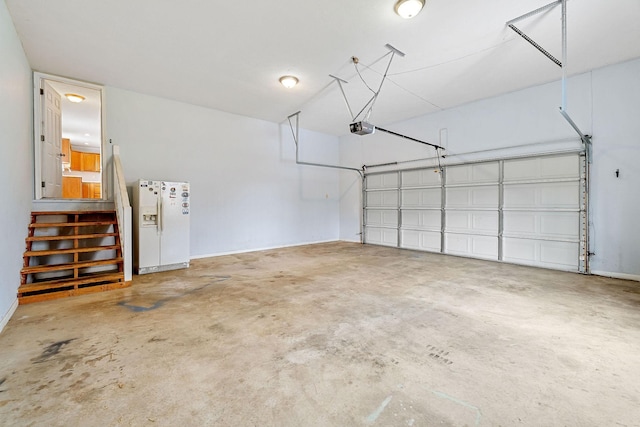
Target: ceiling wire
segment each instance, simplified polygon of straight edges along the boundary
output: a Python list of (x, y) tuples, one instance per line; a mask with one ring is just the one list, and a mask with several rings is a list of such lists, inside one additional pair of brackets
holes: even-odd
[(513, 41), (517, 39), (517, 37), (512, 37), (499, 43), (477, 51), (455, 58), (449, 60), (434, 64), (410, 70), (399, 72), (389, 74), (389, 76), (393, 76), (407, 74), (425, 70), (448, 64), (454, 62), (482, 53), (486, 51), (491, 50), (504, 45)]
[[(390, 82), (399, 88), (419, 99), (424, 102), (442, 111), (444, 108), (434, 103), (414, 92), (404, 87), (390, 78), (391, 76), (395, 76), (407, 74), (425, 70), (461, 60), (496, 48), (502, 46), (515, 40), (517, 40), (517, 37), (511, 37), (501, 42), (483, 49), (455, 58), (445, 61), (416, 69), (394, 73), (389, 73), (386, 78)], [(374, 65), (392, 52), (390, 52), (368, 65), (362, 64), (365, 68), (379, 75), (381, 73), (371, 67)], [(375, 93), (363, 79), (355, 61), (354, 63), (358, 75), (363, 82), (371, 91)]]
[[(388, 81), (409, 94), (434, 107), (442, 111), (444, 108), (434, 103), (414, 92), (402, 86), (390, 78), (392, 76), (407, 74), (433, 68), (470, 57), (495, 48), (499, 47), (517, 39), (517, 37), (512, 37), (492, 46), (446, 61), (415, 69), (394, 73), (390, 73), (386, 76)], [(378, 71), (371, 68), (393, 52), (388, 52), (375, 60), (368, 65), (359, 61), (357, 62), (367, 69), (379, 75), (382, 74)], [(334, 81), (332, 81), (323, 87), (309, 99), (302, 104), (306, 105), (313, 100), (321, 95), (326, 90), (333, 86)], [(351, 81), (357, 74), (369, 90), (375, 93), (364, 80), (358, 68), (356, 66), (356, 73), (346, 77), (346, 81)]]
[[(358, 65), (360, 61), (357, 57), (353, 56), (352, 59), (353, 64), (358, 76), (359, 76), (361, 80), (370, 91), (375, 94), (377, 92), (371, 88), (367, 83), (361, 74)], [(370, 65), (369, 66), (365, 65), (365, 69), (366, 68), (370, 70), (372, 69), (370, 67), (374, 65), (378, 62), (385, 58), (389, 55), (393, 53), (390, 51), (376, 60)]]
[(388, 76), (387, 78), (388, 81), (393, 84), (397, 87), (403, 90), (409, 94), (434, 107), (438, 109), (439, 110), (444, 110), (444, 108), (440, 106), (412, 91), (402, 86), (390, 78)]
[[(404, 87), (390, 78), (393, 74), (388, 74), (386, 79), (397, 87), (403, 90), (411, 95), (432, 106), (440, 110), (445, 109), (414, 92)], [(370, 65), (363, 64), (364, 67), (371, 71), (375, 73), (380, 74), (379, 72), (370, 67), (376, 63), (373, 63)], [(376, 61), (377, 62), (380, 60)]]
[(376, 93), (367, 83), (362, 76), (358, 68), (358, 62), (357, 62), (354, 60), (353, 62), (355, 70), (356, 70), (357, 74), (360, 78), (360, 79), (364, 84), (371, 92), (375, 94)]

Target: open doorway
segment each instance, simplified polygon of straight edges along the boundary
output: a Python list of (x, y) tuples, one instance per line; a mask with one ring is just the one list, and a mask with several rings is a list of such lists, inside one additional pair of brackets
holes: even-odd
[(102, 150), (103, 144), (103, 114), (102, 107), (103, 91), (101, 86), (35, 72), (34, 77), (35, 96), (34, 100), (35, 148), (36, 199), (103, 199), (103, 176), (102, 172), (103, 160)]

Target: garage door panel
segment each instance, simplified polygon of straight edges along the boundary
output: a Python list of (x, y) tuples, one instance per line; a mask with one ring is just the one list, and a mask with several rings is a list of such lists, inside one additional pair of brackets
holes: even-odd
[(558, 265), (570, 267), (573, 269), (578, 269), (579, 247), (579, 243), (561, 242), (554, 242), (544, 241), (540, 243), (540, 258), (541, 262), (547, 265)]
[(496, 208), (497, 210), (499, 199), (499, 189), (497, 185), (495, 186), (467, 187), (453, 188), (446, 188), (446, 208)]
[(498, 258), (498, 237), (485, 236), (445, 233), (445, 253), (450, 254), (467, 256), (486, 259), (497, 260)]
[(398, 207), (398, 191), (369, 191), (366, 193), (367, 203), (367, 207)]
[(441, 188), (431, 188), (429, 189), (414, 189), (402, 190), (402, 207), (411, 207), (418, 208), (416, 207), (431, 208), (440, 208), (441, 204)]
[(507, 262), (574, 271), (581, 269), (580, 253), (583, 221), (580, 210), (584, 200), (581, 178), (585, 158), (577, 154), (561, 155), (452, 166), (447, 166), (445, 174), (435, 173), (433, 168), (398, 172), (367, 176), (365, 223), (365, 240), (369, 243), (428, 251), (441, 251), (448, 254), (495, 260), (499, 258)]
[(554, 213), (545, 213), (540, 215), (540, 234), (544, 236), (552, 236), (578, 240), (580, 235), (580, 214), (576, 212), (571, 212), (565, 213), (558, 212)]
[(441, 226), (441, 210), (402, 210), (402, 226), (406, 228), (415, 229), (423, 229), (440, 230)]
[(504, 186), (504, 205), (505, 209), (511, 208), (530, 209), (579, 209), (579, 182), (575, 182), (549, 183), (515, 184), (511, 185)]
[(366, 212), (366, 226), (373, 226), (397, 227), (398, 223), (398, 210), (382, 210), (368, 209)]
[(568, 155), (570, 156), (547, 157), (535, 158), (531, 159), (509, 160), (504, 162), (504, 182), (532, 180), (555, 179), (563, 179), (578, 178), (580, 175), (580, 158), (576, 155)]
[(402, 187), (407, 187), (439, 186), (441, 183), (441, 175), (438, 173), (436, 173), (437, 169), (425, 169), (423, 170), (415, 170), (402, 172)]
[(578, 212), (504, 212), (504, 234), (524, 237), (539, 238), (549, 238), (570, 239), (579, 240), (580, 217)]
[(446, 181), (448, 185), (470, 184), (491, 183), (497, 183), (499, 179), (499, 165), (496, 161), (491, 163), (483, 163), (471, 165), (467, 165), (448, 167), (446, 171)]
[(508, 262), (573, 271), (578, 270), (579, 247), (579, 243), (567, 242), (556, 242), (530, 239), (510, 238), (504, 238), (503, 245), (503, 259)]
[(567, 182), (569, 183), (555, 184), (551, 184), (541, 185), (540, 197), (541, 205), (547, 207), (570, 208), (578, 208), (580, 203), (579, 190), (580, 192), (579, 182)]
[(383, 189), (398, 188), (398, 173), (390, 173), (388, 174), (367, 175), (366, 182), (366, 187), (368, 190), (373, 189)]
[(368, 225), (365, 229), (365, 242), (367, 243), (397, 247), (397, 231), (394, 229), (390, 229), (374, 227), (368, 227)]
[(441, 238), (440, 232), (417, 230), (401, 230), (401, 248), (440, 252)]
[(490, 233), (497, 236), (498, 232), (498, 227), (499, 215), (497, 211), (493, 212), (487, 211), (448, 211), (446, 219), (446, 231), (452, 231), (472, 234), (479, 233)]

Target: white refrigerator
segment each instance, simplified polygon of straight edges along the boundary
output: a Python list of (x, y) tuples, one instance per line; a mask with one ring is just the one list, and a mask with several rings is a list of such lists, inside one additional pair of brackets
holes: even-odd
[(133, 190), (134, 266), (134, 270), (139, 274), (143, 274), (189, 267), (190, 257), (190, 187), (188, 182), (176, 182), (145, 180), (139, 180)]

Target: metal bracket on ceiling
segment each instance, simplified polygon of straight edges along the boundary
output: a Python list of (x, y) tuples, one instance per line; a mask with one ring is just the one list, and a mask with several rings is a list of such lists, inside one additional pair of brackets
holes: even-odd
[[(302, 111), (298, 111), (292, 114), (287, 117), (291, 130), (293, 138), (296, 148), (296, 164), (312, 166), (331, 168), (335, 169), (348, 170), (357, 172), (363, 178), (363, 172), (359, 169), (350, 167), (335, 165), (325, 164), (319, 163), (307, 162), (299, 160), (299, 117)], [(291, 122), (294, 117), (295, 119), (295, 125)]]
[(562, 67), (561, 61), (556, 58), (522, 31), (514, 25), (514, 23), (538, 14), (551, 9), (562, 3), (562, 0), (557, 0), (537, 9), (522, 15), (518, 17), (506, 22), (507, 26), (519, 35), (547, 57), (557, 65)]
[[(389, 44), (384, 46), (390, 51), (390, 57), (378, 88), (373, 94), (373, 95), (357, 114), (354, 115), (343, 87), (342, 83), (349, 83), (345, 80), (330, 74), (329, 76), (334, 79), (338, 84), (342, 94), (350, 116), (352, 122), (357, 121), (358, 117), (367, 109), (367, 115), (362, 119), (367, 120), (370, 116), (375, 103), (379, 95), (383, 85), (387, 77), (388, 72), (395, 55), (402, 57), (406, 54)], [(357, 57), (351, 57), (356, 67), (358, 62)], [(388, 52), (385, 56), (389, 54)]]
[(353, 122), (354, 118), (353, 113), (347, 98), (344, 90), (342, 84), (343, 83), (347, 84), (348, 82), (345, 80), (333, 75), (329, 74), (329, 76), (333, 78), (337, 83), (343, 96), (346, 106), (349, 112), (349, 114)]
[[(587, 150), (590, 150), (591, 144), (591, 136), (583, 133), (569, 115), (567, 111), (566, 104), (567, 93), (566, 86), (567, 43), (567, 31), (566, 4), (567, 0), (558, 0), (506, 22), (506, 25), (532, 45), (557, 65), (561, 67), (562, 73), (561, 81), (562, 85), (561, 103), (560, 112), (565, 119), (579, 135)], [(558, 5), (561, 5), (562, 25), (562, 59), (561, 61), (556, 58), (532, 39), (515, 26), (514, 23), (551, 9)]]

